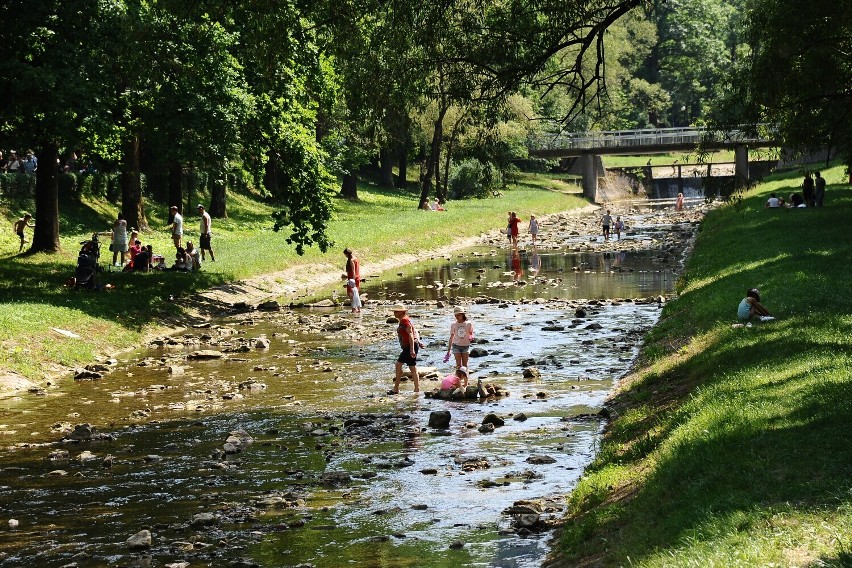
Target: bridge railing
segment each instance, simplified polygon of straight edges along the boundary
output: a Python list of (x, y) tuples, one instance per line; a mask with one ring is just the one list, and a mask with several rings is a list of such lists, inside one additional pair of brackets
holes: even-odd
[(751, 134), (743, 130), (717, 131), (699, 127), (679, 127), (675, 128), (640, 129), (636, 130), (617, 130), (574, 133), (541, 134), (536, 138), (530, 140), (530, 150), (572, 149), (577, 150), (586, 149), (652, 146), (661, 145), (696, 145), (709, 140), (733, 143), (766, 142), (767, 138)]

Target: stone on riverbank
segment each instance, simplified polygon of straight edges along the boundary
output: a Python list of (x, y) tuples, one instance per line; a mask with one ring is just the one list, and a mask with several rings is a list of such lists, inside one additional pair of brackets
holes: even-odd
[(194, 360), (210, 360), (226, 358), (228, 356), (224, 353), (219, 351), (211, 350), (197, 350), (187, 355), (187, 359)]
[(444, 411), (435, 411), (430, 413), (428, 424), (428, 428), (445, 429), (449, 428), (451, 417), (450, 411), (442, 410)]
[(142, 550), (149, 549), (152, 544), (152, 536), (149, 530), (146, 529), (141, 531), (127, 539), (126, 544), (130, 550)]

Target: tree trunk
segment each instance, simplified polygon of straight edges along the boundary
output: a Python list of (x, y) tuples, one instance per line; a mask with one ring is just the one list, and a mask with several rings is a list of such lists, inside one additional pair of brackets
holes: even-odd
[(209, 211), (210, 217), (221, 218), (227, 218), (226, 206), (227, 173), (222, 172), (216, 176), (212, 183), (211, 196), (211, 201)]
[(58, 175), (55, 165), (58, 157), (58, 145), (52, 142), (41, 145), (38, 155), (38, 160), (41, 165), (36, 173), (35, 208), (35, 227), (33, 231), (33, 238), (29, 253), (42, 252), (54, 253), (60, 250), (59, 233)]
[(383, 146), (380, 150), (380, 185), (383, 187), (394, 188), (393, 169), (393, 163), (391, 157), (392, 154), (390, 150), (387, 146)]
[(145, 216), (142, 196), (140, 163), (140, 139), (138, 135), (134, 135), (125, 143), (124, 154), (124, 164), (121, 178), (122, 212), (129, 227), (136, 227), (141, 231), (149, 229)]
[(358, 175), (354, 173), (348, 173), (343, 176), (340, 194), (343, 197), (350, 199), (358, 199), (357, 190)]
[(183, 213), (182, 169), (181, 163), (171, 158), (168, 163), (169, 172), (168, 183), (168, 204), (170, 208), (173, 204), (178, 207), (178, 212)]
[(426, 172), (423, 181), (421, 190), (420, 203), (427, 201), (432, 189), (433, 177), (435, 180), (436, 187), (440, 188), (440, 168), (439, 170), (440, 155), (443, 133), (443, 119), (448, 109), (444, 105), (440, 110), (439, 115), (434, 124), (433, 138), (431, 143), (430, 152), (427, 158)]
[(408, 156), (408, 146), (407, 142), (403, 142), (400, 146), (398, 160), (398, 168), (399, 172), (398, 179), (398, 186), (402, 188), (406, 188), (407, 182)]
[(277, 158), (277, 157), (273, 151), (269, 151), (267, 154), (267, 160), (265, 166), (263, 182), (265, 188), (272, 196), (279, 196)]

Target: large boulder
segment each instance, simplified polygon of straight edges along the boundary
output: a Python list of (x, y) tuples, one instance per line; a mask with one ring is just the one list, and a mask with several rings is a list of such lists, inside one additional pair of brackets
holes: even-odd
[(450, 423), (451, 415), (449, 411), (444, 410), (442, 411), (435, 411), (431, 412), (429, 418), (428, 427), (432, 428), (441, 429), (445, 429), (449, 428)]

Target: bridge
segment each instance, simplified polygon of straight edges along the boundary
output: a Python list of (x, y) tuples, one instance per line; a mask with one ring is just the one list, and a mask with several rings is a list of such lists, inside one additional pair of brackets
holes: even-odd
[[(709, 151), (724, 149), (733, 149), (735, 153), (735, 176), (745, 182), (750, 179), (748, 171), (748, 149), (779, 146), (773, 135), (755, 135), (743, 130), (719, 131), (697, 127), (602, 131), (595, 132), (543, 134), (528, 143), (529, 156), (551, 159), (558, 158), (579, 157), (582, 161), (584, 195), (596, 202), (597, 180), (602, 172), (598, 171), (597, 158), (602, 155), (639, 155), (674, 152), (693, 151), (700, 147)], [(759, 125), (763, 131), (769, 131), (766, 125)]]

